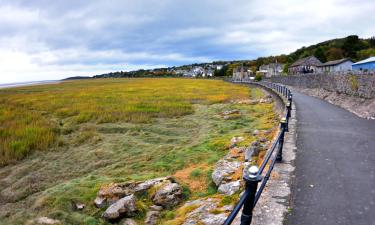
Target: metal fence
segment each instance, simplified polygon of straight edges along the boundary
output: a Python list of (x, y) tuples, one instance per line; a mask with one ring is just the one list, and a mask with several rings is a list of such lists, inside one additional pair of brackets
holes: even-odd
[[(285, 115), (280, 122), (280, 128), (276, 138), (268, 150), (260, 167), (254, 165), (244, 169), (243, 176), (245, 183), (245, 191), (231, 213), (227, 218), (223, 225), (230, 225), (234, 220), (241, 209), (243, 207), (241, 218), (241, 225), (250, 225), (252, 220), (253, 210), (257, 203), (270, 177), (272, 171), (276, 162), (282, 162), (282, 152), (284, 141), (284, 136), (285, 132), (288, 132), (288, 123), (291, 115), (292, 101), (292, 93), (286, 86), (269, 82), (257, 82), (255, 83), (271, 89), (272, 89), (279, 94), (279, 95), (287, 100)], [(252, 84), (252, 81), (234, 81), (234, 83), (247, 83)], [(268, 170), (265, 171), (267, 165), (269, 165)]]

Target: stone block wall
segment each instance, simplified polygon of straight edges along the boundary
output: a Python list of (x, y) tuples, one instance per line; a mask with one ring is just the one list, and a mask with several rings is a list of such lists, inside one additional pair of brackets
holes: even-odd
[(311, 74), (299, 75), (277, 76), (266, 79), (269, 81), (297, 87), (302, 88), (321, 88), (331, 92), (344, 93), (348, 95), (360, 97), (370, 99), (375, 97), (375, 74), (355, 74), (347, 73), (345, 74)]

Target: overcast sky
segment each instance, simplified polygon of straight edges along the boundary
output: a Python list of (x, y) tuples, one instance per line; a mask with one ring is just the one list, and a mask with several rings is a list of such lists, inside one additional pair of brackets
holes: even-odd
[(292, 52), (298, 48), (326, 40), (356, 34), (363, 38), (375, 35), (375, 0), (224, 0), (105, 0), (0, 0), (0, 83), (59, 79), (70, 76), (100, 74), (105, 72), (188, 64), (196, 62), (207, 62), (215, 60), (253, 59), (259, 56), (265, 56)]

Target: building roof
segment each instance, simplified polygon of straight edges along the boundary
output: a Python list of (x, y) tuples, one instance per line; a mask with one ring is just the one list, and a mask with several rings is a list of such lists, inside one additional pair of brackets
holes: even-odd
[(310, 57), (303, 58), (298, 60), (292, 64), (291, 63), (290, 67), (294, 67), (303, 65), (307, 65), (311, 66), (309, 65), (317, 66), (321, 65), (321, 62), (317, 58), (313, 56), (308, 56)]
[(337, 60), (329, 61), (320, 65), (320, 67), (329, 66), (333, 66), (338, 65), (347, 61), (349, 61), (354, 62), (350, 59), (348, 58), (345, 58)]
[(371, 62), (375, 62), (375, 56), (373, 57), (371, 57), (367, 59), (363, 60), (353, 64), (353, 65), (357, 65)]

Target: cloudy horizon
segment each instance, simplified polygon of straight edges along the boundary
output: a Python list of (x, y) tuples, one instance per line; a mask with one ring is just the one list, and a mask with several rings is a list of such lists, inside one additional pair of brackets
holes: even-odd
[(100, 74), (113, 71), (126, 71), (214, 61), (219, 60), (233, 60), (254, 59), (260, 56), (287, 54), (301, 47), (336, 38), (340, 38), (355, 34), (363, 38), (368, 38), (374, 35), (375, 5), (371, 0), (354, 1), (342, 0), (307, 0), (302, 3), (296, 0), (274, 1), (247, 1), (243, 0), (233, 1), (193, 0), (188, 2), (179, 0), (166, 0), (110, 1), (99, 0), (95, 1), (57, 1), (37, 0), (33, 1), (19, 0), (0, 0), (0, 83), (7, 83), (27, 81), (62, 79), (71, 76), (82, 76)]

